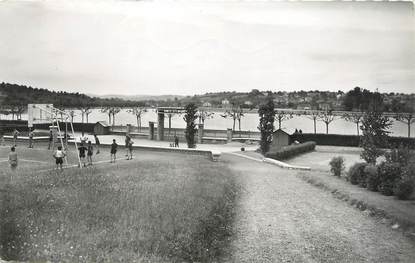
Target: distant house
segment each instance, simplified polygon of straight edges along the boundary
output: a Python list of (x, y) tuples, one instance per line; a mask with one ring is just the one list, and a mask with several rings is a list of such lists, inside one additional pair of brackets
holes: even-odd
[(281, 149), (286, 146), (290, 145), (291, 139), (289, 134), (281, 129), (279, 129), (273, 132), (273, 137), (270, 151), (277, 151)]
[(224, 106), (228, 106), (230, 103), (230, 101), (226, 99), (222, 100), (221, 104)]
[(98, 135), (108, 135), (110, 131), (110, 125), (105, 121), (98, 121), (94, 126), (94, 133)]
[(212, 104), (209, 102), (205, 102), (201, 105), (204, 107), (212, 107)]
[(251, 106), (254, 104), (250, 101), (248, 100), (244, 102), (244, 105)]
[(319, 101), (318, 104), (318, 109), (320, 110), (329, 111), (327, 110), (332, 110), (333, 108), (331, 104), (332, 103), (330, 103), (323, 101)]

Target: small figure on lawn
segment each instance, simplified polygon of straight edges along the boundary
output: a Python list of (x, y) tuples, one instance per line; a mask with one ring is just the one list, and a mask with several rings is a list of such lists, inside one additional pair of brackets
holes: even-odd
[(16, 151), (14, 145), (13, 147), (12, 145), (11, 150), (8, 157), (9, 164), (12, 171), (13, 171), (17, 168), (18, 162), (17, 152)]
[(29, 133), (29, 144), (28, 148), (33, 148), (33, 144), (34, 134), (33, 130), (30, 130)]
[(128, 155), (127, 160), (132, 160), (133, 158), (133, 146), (134, 142), (131, 140), (130, 139), (128, 146)]
[(16, 128), (13, 133), (13, 144), (16, 148), (17, 144), (18, 136), (20, 133)]
[(174, 147), (179, 147), (179, 139), (175, 134), (174, 141)]
[(116, 155), (118, 144), (117, 144), (115, 139), (113, 139), (113, 143), (111, 145), (111, 149), (110, 154), (111, 152), (111, 162), (110, 160), (111, 164), (113, 161), (115, 164), (116, 159)]
[(92, 161), (93, 149), (92, 142), (90, 141), (88, 141), (87, 153), (87, 157), (88, 165), (92, 165)]
[(128, 157), (129, 151), (129, 143), (131, 140), (131, 138), (129, 134), (127, 132), (125, 139), (125, 141), (126, 155), (124, 156)]
[(54, 138), (53, 133), (53, 132), (51, 129), (49, 132), (49, 140), (48, 149), (49, 151), (53, 143)]
[(94, 136), (96, 148), (97, 149), (96, 154), (99, 154), (100, 152), (99, 148), (100, 144), (100, 142), (98, 137), (94, 132)]
[(63, 159), (64, 159), (66, 155), (62, 148), (62, 146), (58, 146), (57, 150), (56, 151), (53, 156), (55, 158), (56, 164), (56, 169), (64, 170), (63, 169)]
[(78, 149), (79, 151), (79, 156), (81, 163), (80, 165), (83, 165), (83, 167), (86, 167), (86, 155), (87, 147), (85, 147), (83, 143), (81, 143)]

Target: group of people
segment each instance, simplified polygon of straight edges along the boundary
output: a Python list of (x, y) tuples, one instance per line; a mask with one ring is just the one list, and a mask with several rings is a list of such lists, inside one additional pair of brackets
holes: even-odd
[[(91, 142), (85, 135), (80, 138), (81, 141), (78, 148), (80, 161), (80, 165), (84, 167), (89, 166), (93, 164), (94, 147)], [(9, 163), (12, 170), (16, 169), (18, 165), (18, 159), (16, 149), (19, 132), (16, 129), (13, 135), (13, 145), (11, 148), (9, 155)], [(66, 157), (66, 147), (64, 148), (60, 145), (59, 145), (53, 155), (56, 165), (56, 169), (63, 170), (63, 164)], [(133, 159), (133, 145), (134, 143), (129, 135), (127, 134), (125, 140), (126, 155), (128, 161)], [(110, 162), (113, 163), (117, 160), (116, 156), (118, 148), (118, 144), (114, 138), (110, 148)], [(95, 144), (96, 150), (95, 155), (100, 154), (100, 141), (97, 135), (94, 133)], [(54, 148), (55, 139), (53, 134), (51, 130), (49, 140), (48, 149)], [(29, 131), (29, 148), (33, 148), (33, 131)], [(67, 143), (67, 137), (65, 134), (64, 138)]]

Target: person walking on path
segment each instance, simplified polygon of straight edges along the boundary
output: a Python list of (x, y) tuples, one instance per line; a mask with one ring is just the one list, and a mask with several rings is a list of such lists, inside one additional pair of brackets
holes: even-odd
[(79, 164), (84, 166), (82, 167), (86, 167), (86, 162), (85, 157), (86, 159), (86, 154), (87, 148), (83, 145), (85, 144), (81, 143), (78, 149), (79, 151), (79, 158), (80, 156), (81, 164)]
[(117, 144), (115, 139), (113, 139), (113, 143), (111, 145), (111, 152), (110, 150), (111, 157), (111, 161), (109, 162), (113, 163), (114, 162), (115, 164), (116, 159), (116, 155), (118, 144)]
[(20, 133), (16, 128), (13, 133), (13, 144), (15, 148), (17, 145), (18, 136)]
[(126, 155), (124, 156), (128, 157), (129, 153), (129, 143), (131, 140), (131, 138), (129, 134), (127, 132), (125, 139), (125, 141)]
[(66, 155), (64, 151), (62, 150), (62, 146), (58, 146), (58, 148), (54, 154), (53, 156), (55, 159), (56, 165), (56, 169), (64, 170), (63, 169), (63, 159), (64, 159)]
[(175, 147), (179, 147), (179, 137), (178, 139), (177, 135), (175, 135), (174, 140), (174, 145)]
[(53, 132), (54, 131), (50, 130), (49, 135), (49, 140), (48, 149), (49, 151), (51, 147), (53, 142), (54, 137), (53, 136)]
[(13, 146), (12, 145), (11, 150), (8, 157), (9, 164), (12, 171), (13, 171), (17, 168), (18, 162), (18, 158), (17, 153), (15, 149), (15, 146)]
[(92, 142), (90, 141), (88, 141), (87, 153), (87, 157), (88, 165), (92, 165), (92, 161), (93, 149)]
[(34, 133), (31, 129), (29, 132), (29, 136), (28, 134), (29, 138), (29, 144), (28, 148), (33, 148), (33, 143)]
[(132, 160), (133, 158), (133, 146), (134, 142), (131, 140), (130, 139), (128, 146), (128, 152), (129, 156), (127, 156), (127, 160)]
[(94, 132), (94, 136), (96, 148), (97, 149), (96, 154), (99, 154), (100, 152), (99, 148), (100, 144), (100, 142), (98, 137)]

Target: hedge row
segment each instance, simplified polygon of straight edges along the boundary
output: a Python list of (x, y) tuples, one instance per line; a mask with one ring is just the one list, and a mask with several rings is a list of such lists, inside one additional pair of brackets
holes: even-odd
[(280, 150), (276, 151), (271, 151), (267, 153), (266, 152), (266, 157), (278, 160), (282, 160), (287, 159), (306, 152), (312, 151), (316, 148), (316, 143), (312, 141), (311, 141), (299, 144), (294, 144), (285, 147)]
[[(320, 145), (342, 146), (357, 147), (360, 145), (361, 136), (353, 135), (328, 134), (322, 134), (306, 133), (300, 134), (298, 133), (290, 135), (292, 141), (306, 142), (307, 141), (313, 141)], [(389, 141), (390, 147), (395, 147), (402, 146), (407, 147), (411, 149), (415, 149), (415, 138), (401, 137), (389, 137)]]
[[(415, 189), (415, 158), (412, 152), (402, 147), (401, 148), (393, 150), (386, 156), (386, 161), (382, 162), (376, 166), (363, 162), (356, 163), (350, 167), (346, 175), (346, 179), (353, 185), (358, 185), (372, 191), (378, 191), (386, 196), (394, 195), (401, 199), (409, 199)], [(339, 176), (342, 170), (343, 158), (341, 157), (334, 157), (330, 163), (332, 175)]]

